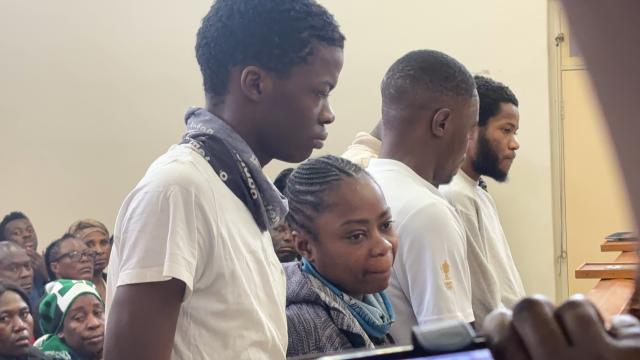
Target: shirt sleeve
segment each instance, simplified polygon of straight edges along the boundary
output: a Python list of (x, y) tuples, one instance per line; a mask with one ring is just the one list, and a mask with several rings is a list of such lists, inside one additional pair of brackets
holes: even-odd
[(186, 284), (185, 300), (193, 290), (196, 271), (198, 244), (198, 233), (197, 229), (198, 209), (194, 191), (186, 187), (178, 186), (171, 186), (163, 189), (155, 189), (134, 194), (128, 203), (123, 216), (118, 253), (119, 255), (119, 275), (116, 286), (139, 283), (164, 281), (174, 278), (182, 281)]
[(403, 260), (394, 265), (399, 275), (405, 277), (406, 281), (400, 281), (402, 289), (409, 299), (415, 316), (419, 325), (436, 320), (460, 320), (468, 322), (473, 321), (473, 313), (471, 308), (470, 291), (468, 287), (469, 271), (466, 261), (466, 249), (464, 236), (454, 222), (458, 220), (453, 217), (449, 210), (436, 202), (421, 207), (408, 216), (399, 227), (400, 240), (397, 254)]

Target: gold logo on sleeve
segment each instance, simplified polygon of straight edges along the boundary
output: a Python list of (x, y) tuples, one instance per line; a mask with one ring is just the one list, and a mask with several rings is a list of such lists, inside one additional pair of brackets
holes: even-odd
[(441, 269), (444, 275), (444, 283), (445, 287), (449, 290), (453, 290), (453, 282), (450, 277), (449, 274), (450, 270), (450, 266), (446, 259), (441, 265)]

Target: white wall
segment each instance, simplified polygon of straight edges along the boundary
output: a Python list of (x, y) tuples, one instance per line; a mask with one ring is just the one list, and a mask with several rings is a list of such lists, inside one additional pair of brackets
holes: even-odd
[[(0, 0), (0, 149), (3, 170), (0, 177), (0, 213), (22, 208), (33, 219), (43, 242), (49, 242), (77, 218), (89, 216), (104, 220), (111, 229), (121, 200), (141, 176), (149, 162), (180, 138), (183, 113), (187, 106), (201, 104), (201, 83), (193, 49), (196, 31), (211, 2), (202, 0), (185, 2), (152, 0), (95, 2), (77, 0), (42, 2)], [(547, 17), (545, 1), (514, 2), (505, 0), (467, 1), (406, 0), (402, 1), (322, 0), (323, 4), (335, 15), (347, 37), (344, 66), (339, 85), (331, 98), (338, 120), (329, 128), (330, 136), (323, 153), (341, 153), (357, 131), (370, 130), (379, 118), (379, 83), (389, 64), (409, 50), (421, 48), (439, 49), (457, 58), (475, 72), (483, 72), (510, 85), (521, 101), (521, 150), (511, 173), (512, 181), (507, 185), (490, 184), (528, 292), (554, 295), (550, 157), (547, 52)], [(273, 176), (285, 165), (275, 162), (266, 169)]]

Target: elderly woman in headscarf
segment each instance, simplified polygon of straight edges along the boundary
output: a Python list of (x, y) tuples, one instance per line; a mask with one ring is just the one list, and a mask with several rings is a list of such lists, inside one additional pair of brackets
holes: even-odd
[(45, 286), (46, 294), (39, 306), (40, 317), (39, 322), (45, 335), (36, 341), (35, 346), (47, 355), (56, 360), (98, 360), (102, 358), (105, 325), (104, 316), (104, 304), (91, 281), (61, 279), (50, 282)]
[(72, 224), (68, 231), (76, 237), (84, 242), (88, 247), (96, 252), (94, 267), (94, 273), (92, 281), (96, 287), (102, 299), (106, 299), (106, 275), (104, 271), (108, 264), (112, 245), (108, 230), (105, 225), (98, 221), (93, 219), (83, 219)]

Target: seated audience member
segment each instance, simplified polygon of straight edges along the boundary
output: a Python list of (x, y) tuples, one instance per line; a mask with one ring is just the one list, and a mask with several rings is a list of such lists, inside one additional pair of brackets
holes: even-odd
[(40, 316), (40, 323), (45, 335), (36, 341), (36, 346), (55, 360), (97, 360), (102, 358), (104, 334), (104, 304), (91, 281), (68, 280), (64, 279), (50, 282), (46, 286), (47, 293), (39, 306)]
[(392, 301), (397, 319), (390, 333), (399, 344), (411, 344), (411, 327), (442, 320), (460, 320), (470, 323), (474, 321), (465, 229), (457, 213), (438, 190), (438, 186), (450, 182), (464, 158), (469, 137), (478, 122), (478, 99), (473, 77), (462, 64), (445, 54), (431, 50), (419, 50), (408, 53), (395, 62), (387, 72), (382, 82), (382, 146), (379, 158), (371, 160), (367, 170), (380, 185), (396, 222), (399, 239), (397, 256), (393, 267), (391, 281), (387, 291)]
[[(290, 262), (299, 259), (299, 255), (293, 245), (290, 228), (285, 219), (282, 220), (282, 221), (270, 229), (270, 234), (276, 254), (281, 263)], [(287, 180), (294, 169), (292, 168), (287, 168), (280, 173), (273, 182), (275, 186), (281, 194), (284, 194), (286, 187)]]
[(368, 166), (369, 162), (372, 158), (378, 158), (381, 146), (381, 123), (379, 122), (370, 133), (361, 132), (357, 133), (353, 142), (341, 156), (365, 168)]
[(31, 265), (33, 270), (33, 287), (29, 297), (35, 299), (39, 299), (44, 293), (44, 286), (49, 280), (45, 265), (42, 256), (37, 252), (38, 244), (38, 240), (36, 232), (32, 224), (25, 214), (17, 212), (12, 212), (5, 216), (0, 224), (0, 240), (6, 240), (11, 241), (19, 245), (25, 249), (31, 261)]
[(33, 319), (30, 312), (29, 300), (26, 294), (15, 284), (8, 282), (0, 281), (0, 360), (44, 360), (51, 359), (39, 350), (31, 345), (33, 336), (32, 332), (33, 326)]
[(394, 315), (391, 304), (383, 290), (388, 286), (397, 240), (392, 225), (391, 214), (380, 188), (366, 171), (359, 166), (345, 159), (333, 156), (324, 156), (304, 162), (291, 174), (286, 191), (290, 209), (287, 219), (291, 226), (296, 248), (302, 256), (302, 261), (284, 264), (285, 273), (287, 277), (287, 304), (286, 309), (289, 343), (287, 355), (292, 356), (362, 347), (371, 348), (378, 345), (388, 344), (391, 340), (388, 334)]
[[(637, 66), (637, 59), (640, 54), (640, 44), (637, 31), (633, 26), (640, 11), (640, 2), (633, 0), (620, 1), (613, 3), (596, 0), (562, 0), (564, 7), (575, 38), (583, 54), (601, 103), (604, 116), (608, 124), (626, 182), (636, 225), (640, 225), (640, 166), (637, 160), (637, 135), (640, 131), (640, 124), (637, 120), (638, 85), (640, 81), (640, 71)], [(608, 359), (623, 360), (640, 359), (640, 321), (629, 316), (613, 318), (611, 330), (606, 331), (600, 316), (592, 304), (583, 298), (574, 298), (557, 308), (547, 301), (539, 298), (528, 298), (515, 305), (513, 312), (503, 309), (495, 311), (487, 317), (483, 326), (495, 359), (532, 360), (579, 359), (583, 360)], [(620, 44), (626, 44), (625, 51), (620, 51)]]
[(513, 260), (509, 246), (501, 225), (496, 206), (480, 176), (488, 176), (499, 182), (506, 181), (509, 170), (519, 148), (516, 136), (519, 124), (518, 100), (511, 90), (503, 84), (482, 76), (474, 76), (480, 104), (478, 125), (467, 148), (465, 159), (460, 169), (449, 184), (440, 187), (440, 190), (458, 212), (467, 232), (467, 250), (472, 286), (472, 306), (477, 326), (481, 326), (483, 318), (493, 310), (501, 306), (512, 307), (519, 300), (525, 296), (524, 288), (518, 271)]
[[(18, 245), (12, 242), (0, 242), (0, 280), (13, 283), (19, 286), (25, 293), (30, 294), (33, 286), (33, 271), (31, 265), (31, 261), (24, 249)], [(38, 299), (30, 298), (29, 302), (31, 306), (37, 305)]]
[(93, 270), (94, 266), (95, 252), (88, 247), (79, 239), (72, 235), (67, 233), (50, 244), (45, 251), (45, 262), (49, 276), (52, 280), (61, 279), (84, 280), (91, 280), (94, 274)]
[(92, 281), (96, 287), (102, 299), (106, 299), (106, 275), (104, 272), (108, 264), (110, 255), (112, 242), (109, 236), (109, 232), (105, 225), (96, 220), (90, 219), (85, 219), (76, 222), (70, 226), (68, 233), (72, 234), (77, 238), (84, 242), (88, 247), (96, 253), (94, 264), (93, 275)]

